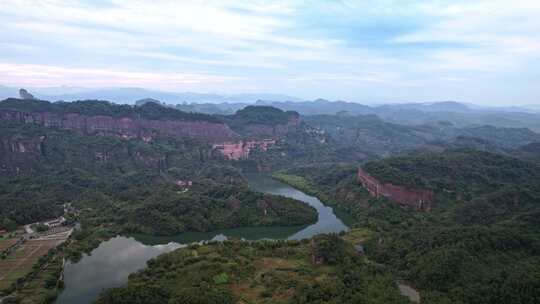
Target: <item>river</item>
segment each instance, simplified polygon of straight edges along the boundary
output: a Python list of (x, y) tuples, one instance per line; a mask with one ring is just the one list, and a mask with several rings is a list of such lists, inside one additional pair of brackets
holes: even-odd
[(299, 239), (308, 238), (321, 233), (339, 232), (348, 230), (347, 225), (341, 220), (348, 217), (342, 214), (338, 217), (332, 208), (326, 206), (317, 198), (306, 194), (290, 186), (275, 180), (268, 176), (259, 174), (248, 174), (246, 178), (251, 188), (257, 191), (289, 197), (305, 202), (315, 208), (318, 213), (318, 219), (316, 223), (308, 226), (300, 227), (252, 227), (228, 229), (205, 233), (186, 233), (173, 237), (156, 237), (137, 235), (129, 237), (119, 236), (102, 243), (88, 255), (84, 255), (78, 263), (67, 263), (64, 272), (65, 288), (56, 301), (57, 304), (80, 304), (93, 303), (101, 292), (105, 289), (120, 286), (126, 283), (129, 274), (145, 267), (148, 260), (162, 254), (184, 246), (189, 243), (208, 240), (223, 240), (229, 237), (234, 237), (252, 240), (261, 239)]

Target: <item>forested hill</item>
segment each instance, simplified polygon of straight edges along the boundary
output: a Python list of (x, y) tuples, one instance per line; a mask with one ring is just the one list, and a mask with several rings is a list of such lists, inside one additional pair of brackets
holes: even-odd
[(383, 198), (372, 198), (356, 179), (356, 168), (352, 166), (321, 166), (291, 169), (285, 172), (282, 179), (305, 189), (337, 207), (345, 209), (354, 217), (353, 227), (360, 227), (368, 232), (369, 239), (365, 244), (366, 254), (369, 259), (394, 271), (421, 291), (422, 303), (439, 304), (461, 303), (474, 304), (514, 304), (539, 303), (540, 299), (540, 220), (540, 171), (537, 164), (491, 153), (471, 150), (453, 150), (438, 154), (432, 153), (413, 156), (393, 157), (366, 164), (364, 168), (379, 179), (393, 183), (427, 187), (435, 190), (436, 198), (434, 207), (428, 212), (419, 212), (414, 209), (400, 206)]
[(269, 106), (247, 106), (242, 109), (237, 111), (234, 115), (226, 116), (230, 119), (237, 122), (243, 124), (252, 124), (275, 125), (286, 124), (295, 119), (299, 119), (299, 113), (292, 111), (285, 111)]
[(446, 151), (442, 153), (427, 153), (397, 157), (367, 163), (364, 167), (366, 171), (381, 181), (399, 185), (432, 189), (438, 191), (469, 193), (486, 193), (500, 191), (510, 187), (515, 188), (526, 189), (540, 193), (540, 167), (536, 164), (518, 159), (493, 153), (468, 149)]
[(526, 128), (514, 128), (496, 127), (492, 125), (472, 125), (463, 127), (444, 120), (426, 124), (414, 125), (407, 125), (389, 122), (374, 114), (364, 115), (352, 115), (345, 113), (335, 115), (321, 115), (303, 116), (302, 120), (309, 125), (319, 129), (332, 137), (336, 145), (347, 147), (353, 147), (357, 150), (383, 155), (392, 155), (419, 149), (431, 151), (439, 151), (449, 148), (475, 148), (495, 152), (507, 153), (520, 146), (540, 141), (540, 135)]
[(35, 124), (7, 124), (0, 122), (0, 220), (0, 228), (14, 229), (20, 225), (51, 218), (62, 214), (62, 205), (68, 202), (81, 209), (85, 221), (95, 221), (99, 223), (89, 223), (87, 227), (94, 227), (104, 223), (113, 227), (115, 233), (128, 231), (156, 234), (173, 234), (192, 230), (201, 231), (240, 226), (297, 225), (310, 223), (316, 220), (315, 210), (297, 201), (269, 195), (264, 195), (250, 191), (239, 171), (227, 165), (222, 158), (214, 157), (211, 145), (203, 141), (188, 138), (176, 139), (160, 139), (150, 142), (134, 139), (126, 139), (110, 136), (90, 136), (71, 131), (45, 127)]
[(299, 113), (291, 111), (285, 111), (269, 106), (247, 106), (231, 115), (212, 115), (195, 112), (187, 112), (164, 106), (154, 102), (146, 102), (135, 106), (124, 104), (117, 104), (102, 100), (81, 100), (70, 102), (51, 102), (42, 100), (30, 99), (20, 99), (11, 98), (0, 101), (0, 110), (11, 110), (25, 112), (47, 112), (57, 114), (61, 114), (74, 113), (89, 116), (104, 116), (134, 118), (143, 118), (155, 120), (197, 120), (218, 123), (226, 121), (234, 126), (241, 127), (249, 124), (274, 125), (283, 125), (299, 119)]
[(48, 112), (58, 114), (74, 113), (82, 115), (93, 116), (98, 115), (116, 117), (141, 118), (156, 120), (174, 119), (185, 120), (196, 120), (214, 122), (222, 122), (219, 118), (211, 115), (198, 113), (190, 113), (170, 108), (164, 107), (156, 103), (150, 102), (144, 104), (140, 106), (133, 106), (122, 104), (117, 104), (102, 100), (84, 100), (69, 102), (51, 102), (42, 100), (26, 99), (27, 100), (10, 98), (0, 102), (0, 110), (12, 110), (26, 112)]
[(238, 142), (247, 139), (270, 139), (277, 140), (283, 138), (291, 132), (300, 131), (300, 119), (298, 113), (292, 112), (287, 112), (267, 106), (249, 106), (232, 115), (222, 116), (180, 111), (154, 102), (147, 102), (137, 106), (113, 104), (107, 101), (97, 100), (91, 100), (68, 102), (51, 102), (33, 99), (7, 99), (0, 102), (0, 120), (15, 123), (35, 123), (45, 126), (78, 131), (87, 134), (103, 134), (119, 136), (125, 138), (137, 138), (150, 141), (158, 137), (170, 137), (177, 138), (186, 137), (202, 139), (212, 143)]

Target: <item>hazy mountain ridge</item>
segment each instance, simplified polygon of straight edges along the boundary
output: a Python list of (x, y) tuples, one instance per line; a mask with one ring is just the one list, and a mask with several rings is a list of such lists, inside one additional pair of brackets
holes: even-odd
[[(172, 104), (193, 103), (239, 103), (253, 103), (259, 100), (273, 100), (284, 101), (289, 100), (298, 101), (302, 99), (295, 97), (281, 94), (259, 93), (226, 94), (210, 93), (182, 92), (169, 92), (139, 88), (100, 88), (96, 89), (71, 87), (52, 87), (50, 88), (29, 88), (27, 89), (40, 99), (57, 101), (61, 100), (65, 101), (80, 100), (108, 100), (117, 103), (123, 103), (132, 104), (137, 100), (148, 98), (152, 98), (163, 102)], [(18, 97), (18, 88), (4, 86), (0, 86), (0, 99), (4, 99)]]

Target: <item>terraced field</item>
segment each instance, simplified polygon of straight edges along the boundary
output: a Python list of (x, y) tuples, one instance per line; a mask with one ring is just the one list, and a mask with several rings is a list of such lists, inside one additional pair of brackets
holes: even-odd
[[(32, 266), (37, 262), (39, 258), (46, 254), (50, 249), (55, 247), (66, 240), (64, 239), (52, 239), (48, 240), (28, 240), (19, 246), (4, 259), (0, 260), (0, 290), (6, 289), (19, 279), (23, 277), (32, 270)], [(1, 246), (5, 247), (6, 246), (3, 242)]]
[(17, 242), (18, 238), (11, 238), (7, 239), (0, 239), (0, 253), (7, 249)]

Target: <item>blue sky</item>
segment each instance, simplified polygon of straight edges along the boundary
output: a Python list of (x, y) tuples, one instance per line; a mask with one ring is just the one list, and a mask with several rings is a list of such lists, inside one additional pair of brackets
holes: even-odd
[(372, 103), (379, 102), (454, 100), (490, 105), (540, 104), (540, 0), (418, 1), (411, 0), (319, 1), (261, 1), (85, 0), (1, 0), (0, 8), (0, 85), (35, 87), (65, 86), (88, 87), (140, 87), (171, 91), (189, 91), (227, 93), (259, 92), (288, 94), (308, 99), (323, 98)]

